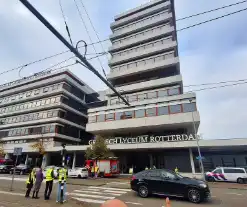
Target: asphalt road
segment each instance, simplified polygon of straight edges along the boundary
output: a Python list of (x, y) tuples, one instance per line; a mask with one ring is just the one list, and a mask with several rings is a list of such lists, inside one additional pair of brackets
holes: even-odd
[[(97, 180), (87, 180), (85, 185), (75, 185), (67, 184), (68, 202), (63, 205), (64, 207), (71, 206), (82, 206), (99, 207), (105, 200), (116, 198), (122, 200), (130, 207), (142, 206), (145, 207), (160, 207), (165, 206), (165, 197), (153, 196), (144, 199), (137, 196), (136, 193), (130, 190), (128, 181), (116, 179), (103, 180), (103, 184), (101, 179)], [(182, 199), (170, 198), (172, 207), (208, 206), (215, 207), (221, 206), (224, 207), (238, 207), (246, 206), (247, 200), (247, 189), (237, 184), (222, 184), (212, 185), (211, 191), (212, 193), (212, 197), (211, 201), (199, 204), (192, 204), (187, 201)], [(14, 182), (14, 191), (10, 192), (9, 189), (11, 181), (9, 176), (0, 175), (0, 207), (15, 207), (19, 206), (32, 207), (37, 207), (41, 206), (44, 207), (54, 206), (56, 197), (56, 184), (55, 182), (51, 200), (47, 201), (43, 201), (44, 183), (42, 186), (39, 200), (27, 199), (24, 198), (25, 188), (25, 177), (18, 176), (17, 181)]]

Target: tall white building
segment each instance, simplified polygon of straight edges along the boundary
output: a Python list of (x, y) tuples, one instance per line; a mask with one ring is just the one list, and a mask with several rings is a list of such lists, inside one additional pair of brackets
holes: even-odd
[[(114, 86), (129, 102), (131, 106), (126, 106), (110, 89), (106, 92), (107, 100), (107, 106), (90, 109), (88, 112), (89, 120), (86, 130), (91, 133), (104, 135), (113, 138), (110, 144), (123, 144), (117, 155), (122, 159), (122, 163), (130, 163), (143, 168), (147, 165), (156, 165), (162, 167), (172, 167), (172, 160), (168, 161), (160, 151), (159, 143), (181, 141), (185, 142), (191, 140), (186, 138), (190, 134), (195, 134), (194, 125), (197, 132), (200, 121), (199, 113), (196, 107), (196, 97), (195, 93), (183, 93), (183, 85), (178, 54), (178, 48), (174, 7), (174, 0), (155, 0), (116, 16), (115, 22), (110, 25), (113, 33), (110, 37), (112, 45), (109, 49), (112, 57), (109, 63), (111, 70), (108, 78)], [(140, 160), (135, 156), (135, 152), (130, 156), (130, 145), (124, 145), (123, 140), (119, 139), (113, 139), (117, 137), (130, 137), (135, 139), (128, 142), (134, 144), (139, 143), (140, 152), (137, 154), (143, 157), (149, 156), (144, 162), (140, 164)], [(142, 149), (142, 144), (148, 144), (150, 153)], [(148, 135), (148, 140), (139, 138), (144, 135)], [(181, 151), (181, 163), (188, 160), (183, 158)], [(130, 157), (122, 156), (127, 152)], [(138, 161), (134, 161), (135, 157)]]

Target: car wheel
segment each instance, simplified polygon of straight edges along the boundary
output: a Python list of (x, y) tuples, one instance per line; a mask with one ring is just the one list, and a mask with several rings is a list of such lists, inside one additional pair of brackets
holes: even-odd
[(148, 188), (146, 186), (142, 185), (138, 188), (138, 193), (140, 197), (144, 198), (148, 197), (149, 191), (148, 193)]
[(189, 189), (188, 192), (188, 200), (193, 203), (200, 203), (202, 201), (200, 193), (197, 189), (191, 188), (193, 189)]
[(214, 182), (216, 180), (214, 178), (210, 176), (209, 178), (208, 176), (207, 180), (210, 182)]
[(81, 178), (81, 175), (80, 174), (76, 177)]
[(237, 183), (242, 184), (244, 184), (244, 180), (242, 178), (238, 178), (237, 181)]

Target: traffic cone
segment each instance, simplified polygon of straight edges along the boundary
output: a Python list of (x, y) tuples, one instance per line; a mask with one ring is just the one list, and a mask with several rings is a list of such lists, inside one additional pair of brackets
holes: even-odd
[(168, 197), (167, 197), (165, 201), (165, 207), (171, 207), (170, 201)]

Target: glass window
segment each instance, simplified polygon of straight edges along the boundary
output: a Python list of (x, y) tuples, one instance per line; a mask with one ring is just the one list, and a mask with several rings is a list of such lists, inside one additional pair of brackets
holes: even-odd
[(166, 179), (173, 180), (177, 177), (173, 174), (169, 172), (165, 171), (161, 171), (161, 176)]
[(28, 121), (29, 117), (28, 115), (24, 115), (24, 121)]
[(148, 92), (148, 93), (147, 96), (148, 94), (148, 99), (152, 99), (157, 97), (157, 92), (156, 91), (154, 92)]
[(150, 171), (147, 175), (147, 176), (152, 177), (159, 177), (160, 175), (159, 171), (157, 170), (152, 170), (154, 171)]
[(37, 101), (34, 101), (32, 104), (32, 108), (36, 107), (37, 103)]
[(57, 90), (58, 88), (58, 84), (56, 84), (52, 86), (52, 90)]
[(112, 114), (106, 114), (106, 121), (110, 121), (114, 120), (114, 113), (110, 113)]
[(47, 118), (47, 112), (43, 112), (43, 117), (44, 119)]
[(138, 97), (138, 101), (142, 101), (146, 99), (147, 99), (147, 94), (139, 94)]
[(39, 113), (35, 113), (33, 116), (33, 120), (37, 120), (38, 118)]
[(42, 100), (41, 103), (41, 105), (45, 105), (45, 100)]
[(40, 89), (38, 89), (34, 91), (35, 96), (36, 95), (40, 93)]
[(196, 111), (196, 103), (186, 103), (182, 104), (183, 106), (183, 112), (187, 113), (185, 112), (191, 112)]
[(16, 135), (19, 136), (21, 135), (21, 129), (17, 129), (16, 131)]
[(116, 115), (116, 120), (120, 120), (123, 119), (124, 113), (122, 112), (117, 112)]
[(53, 116), (53, 112), (51, 111), (50, 110), (47, 114), (47, 117), (50, 118)]
[(50, 104), (50, 99), (46, 99), (46, 104)]
[(126, 119), (130, 119), (134, 117), (134, 112), (132, 111), (126, 111), (128, 112), (124, 112), (124, 114), (123, 118)]
[(19, 94), (19, 99), (22, 99), (24, 94)]
[(180, 113), (181, 111), (181, 105), (171, 105), (170, 108), (170, 113)]
[(56, 97), (55, 103), (56, 101), (56, 103), (60, 102), (60, 98), (62, 97)]
[(29, 104), (27, 103), (25, 103), (24, 106), (25, 109), (29, 108)]
[(32, 121), (33, 119), (33, 114), (30, 114), (29, 117), (29, 119), (27, 120)]
[(118, 104), (118, 99), (111, 99), (110, 102), (111, 106), (112, 105)]
[(20, 110), (20, 105), (16, 105), (16, 111)]
[(47, 87), (45, 88), (43, 88), (43, 93), (44, 93), (48, 92), (49, 88)]
[(137, 95), (132, 95), (128, 96), (129, 103), (130, 102), (138, 101), (137, 100)]
[(26, 94), (26, 98), (27, 97), (31, 96), (31, 92), (27, 92)]
[(89, 116), (89, 123), (95, 123), (96, 121), (96, 116)]
[(160, 90), (162, 91), (158, 91), (158, 97), (163, 97), (168, 96), (167, 90)]
[(174, 89), (169, 89), (168, 91), (170, 96), (173, 95), (178, 95), (180, 92), (179, 88), (172, 88)]
[(43, 112), (39, 112), (38, 115), (38, 119), (42, 119), (43, 117)]
[(212, 172), (216, 173), (220, 173), (221, 174), (222, 173), (222, 169), (217, 169)]
[(24, 104), (20, 105), (20, 110), (23, 110), (24, 108)]
[(15, 98), (17, 97), (13, 96), (12, 95), (11, 100), (15, 100)]
[(141, 110), (136, 110), (135, 113), (135, 118), (140, 118), (145, 117), (145, 109), (139, 109)]
[(97, 122), (104, 122), (105, 120), (105, 114), (101, 114), (97, 116)]
[(37, 101), (36, 105), (37, 107), (41, 105), (41, 101)]
[(52, 104), (55, 103), (55, 98), (51, 98), (51, 102)]
[(158, 115), (168, 115), (169, 114), (168, 107), (169, 106), (162, 106), (164, 107), (159, 107), (158, 110)]
[(150, 117), (151, 116), (156, 116), (156, 108), (148, 108), (150, 109), (146, 109), (146, 116)]
[(50, 128), (50, 133), (55, 133), (55, 125), (51, 125)]

